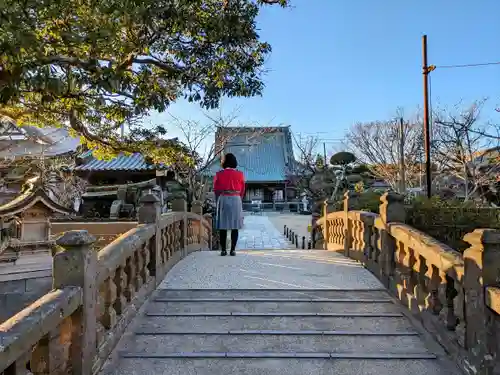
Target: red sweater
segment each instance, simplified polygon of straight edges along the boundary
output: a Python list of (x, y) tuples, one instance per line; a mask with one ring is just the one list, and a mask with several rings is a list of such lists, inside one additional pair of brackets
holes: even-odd
[[(214, 191), (216, 195), (239, 195), (242, 199), (245, 194), (245, 183), (244, 176), (242, 172), (235, 169), (227, 168), (216, 173), (214, 180)], [(225, 191), (234, 191), (239, 193), (225, 193)]]

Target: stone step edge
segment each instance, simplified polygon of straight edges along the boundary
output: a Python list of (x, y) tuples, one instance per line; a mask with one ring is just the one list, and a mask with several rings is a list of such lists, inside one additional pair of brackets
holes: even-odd
[(387, 289), (382, 288), (372, 289), (338, 289), (316, 288), (285, 289), (279, 288), (233, 288), (229, 289), (209, 288), (161, 288), (157, 291), (176, 292), (190, 292), (188, 291), (197, 292), (256, 292), (254, 291), (263, 292), (293, 292), (297, 293), (318, 292), (383, 292), (387, 294)]
[(288, 335), (303, 336), (307, 335), (326, 336), (419, 336), (419, 333), (415, 331), (403, 331), (381, 332), (353, 331), (330, 331), (308, 330), (293, 331), (287, 330), (244, 330), (212, 331), (166, 331), (158, 328), (155, 328), (150, 330), (144, 329), (134, 330), (135, 335), (153, 336), (180, 335)]
[(119, 352), (120, 357), (124, 358), (145, 359), (194, 358), (247, 358), (252, 358), (256, 359), (263, 358), (280, 358), (284, 359), (288, 358), (317, 359), (346, 359), (369, 360), (413, 360), (420, 359), (422, 360), (437, 359), (437, 356), (431, 353), (397, 353), (387, 352), (373, 353), (333, 352), (264, 352), (260, 353), (242, 352), (190, 352), (168, 353), (147, 353)]
[(192, 302), (200, 303), (207, 302), (244, 302), (242, 303), (253, 302), (258, 303), (269, 302), (273, 303), (278, 302), (291, 302), (298, 303), (302, 302), (315, 303), (321, 302), (340, 303), (394, 303), (392, 299), (386, 298), (362, 299), (354, 299), (324, 298), (240, 298), (238, 297), (230, 298), (169, 298), (155, 297), (152, 302), (164, 303), (179, 302), (179, 303)]
[(145, 317), (227, 317), (231, 316), (238, 317), (326, 317), (343, 318), (341, 317), (350, 318), (401, 318), (406, 317), (401, 313), (351, 313), (347, 312), (341, 313), (320, 312), (316, 313), (312, 312), (288, 312), (270, 312), (268, 313), (264, 312), (260, 313), (242, 312), (210, 312), (180, 313), (146, 312)]

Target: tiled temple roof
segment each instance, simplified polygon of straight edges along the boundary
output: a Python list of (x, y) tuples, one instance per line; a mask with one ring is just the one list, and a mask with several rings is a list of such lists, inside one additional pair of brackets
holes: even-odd
[[(238, 169), (244, 172), (246, 182), (267, 182), (282, 181), (286, 180), (287, 171), (293, 160), (293, 154), (291, 140), (291, 136), (289, 127), (278, 127), (268, 128), (264, 131), (260, 130), (263, 128), (243, 127), (237, 128), (224, 128), (226, 143), (223, 153), (233, 153), (236, 157), (238, 161)], [(214, 175), (220, 168), (220, 159), (217, 159), (207, 171), (206, 175)], [(227, 136), (227, 131), (234, 132), (235, 136)]]
[(110, 160), (99, 160), (93, 157), (91, 151), (87, 151), (78, 157), (84, 160), (83, 163), (74, 167), (75, 171), (144, 171), (153, 171), (158, 169), (158, 165), (148, 163), (140, 153), (136, 153), (129, 155), (124, 155), (122, 154)]

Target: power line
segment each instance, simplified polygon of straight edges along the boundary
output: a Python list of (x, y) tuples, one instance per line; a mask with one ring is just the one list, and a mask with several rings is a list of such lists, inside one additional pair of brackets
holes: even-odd
[(466, 64), (446, 65), (439, 65), (435, 66), (435, 68), (440, 69), (444, 69), (461, 68), (476, 67), (485, 66), (500, 65), (500, 61), (495, 62), (478, 63)]

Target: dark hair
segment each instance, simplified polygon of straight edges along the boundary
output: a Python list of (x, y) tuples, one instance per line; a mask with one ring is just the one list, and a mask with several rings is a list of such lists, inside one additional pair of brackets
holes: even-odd
[(168, 172), (167, 170), (166, 178), (169, 179), (175, 179), (175, 172), (171, 170), (169, 170)]
[(224, 155), (222, 162), (222, 167), (223, 169), (228, 168), (237, 168), (237, 164), (238, 165), (236, 157), (232, 153), (228, 153)]

